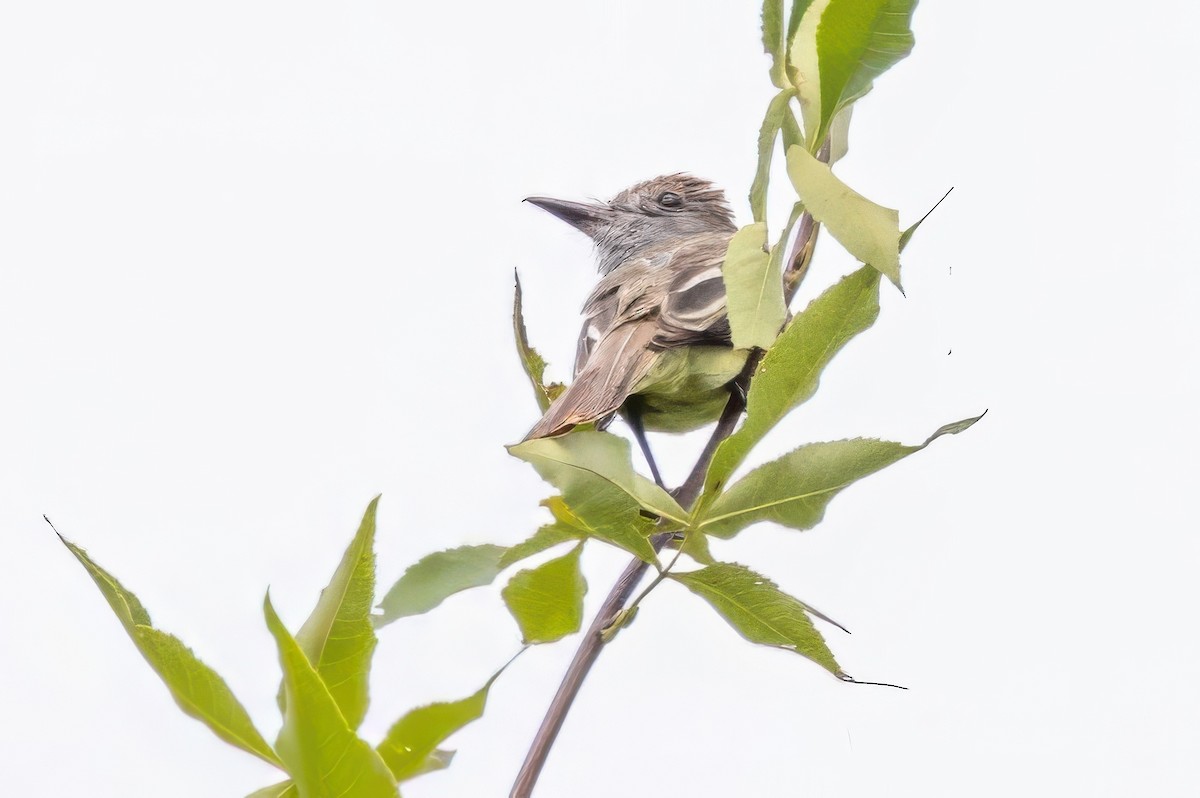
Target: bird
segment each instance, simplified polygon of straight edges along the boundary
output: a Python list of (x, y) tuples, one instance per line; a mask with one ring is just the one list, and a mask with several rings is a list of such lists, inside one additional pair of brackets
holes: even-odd
[(627, 420), (659, 483), (644, 431), (688, 432), (714, 420), (722, 413), (749, 353), (732, 345), (722, 268), (729, 242), (737, 229), (726, 195), (711, 182), (683, 172), (661, 176), (633, 185), (606, 202), (579, 202), (536, 196), (525, 200), (573, 226), (594, 241), (599, 280), (584, 304), (572, 383), (549, 407), (523, 440), (561, 436), (580, 424), (593, 423), (603, 429), (618, 412)]

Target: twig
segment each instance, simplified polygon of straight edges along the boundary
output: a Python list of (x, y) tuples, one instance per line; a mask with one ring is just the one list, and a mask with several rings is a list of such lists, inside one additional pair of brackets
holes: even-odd
[[(798, 222), (798, 231), (796, 239), (796, 245), (788, 266), (783, 275), (785, 305), (790, 306), (802, 282), (806, 276), (811, 262), (820, 226), (806, 210)], [(828, 164), (830, 157), (830, 144), (827, 140), (817, 152), (817, 161)]]
[[(605, 644), (603, 633), (625, 606), (649, 565), (636, 557), (626, 567), (609, 593), (584, 636), (536, 734), (510, 793), (510, 798), (530, 798), (546, 760), (578, 691)], [(720, 443), (732, 434), (743, 411), (750, 379), (763, 353), (757, 350), (748, 359), (746, 367), (737, 381), (740, 388), (734, 390), (710, 438), (686, 480), (673, 494), (680, 505), (690, 510), (700, 496), (710, 463)], [(789, 304), (807, 273), (819, 227), (806, 211), (800, 219), (795, 251), (784, 274), (785, 299)], [(665, 532), (653, 536), (650, 541), (657, 554), (673, 536), (673, 532)], [(829, 149), (827, 144), (818, 152), (818, 159), (828, 163)]]
[(633, 601), (623, 608), (624, 612), (634, 612), (640, 604), (668, 575), (678, 561), (683, 552), (684, 547), (681, 541), (677, 548), (675, 555), (665, 567), (660, 568), (658, 573), (647, 587), (643, 589)]
[[(587, 631), (541, 724), (510, 793), (510, 798), (529, 798), (567, 714), (582, 684), (604, 645), (602, 633), (624, 607), (648, 567), (646, 562), (635, 557), (627, 566), (609, 593)], [(742, 411), (742, 398), (734, 393), (730, 399), (709, 443), (684, 484), (676, 493), (676, 499), (684, 508), (692, 505), (698, 497), (709, 462), (719, 443), (732, 432)], [(657, 554), (673, 536), (672, 532), (664, 532), (651, 537), (651, 544)]]

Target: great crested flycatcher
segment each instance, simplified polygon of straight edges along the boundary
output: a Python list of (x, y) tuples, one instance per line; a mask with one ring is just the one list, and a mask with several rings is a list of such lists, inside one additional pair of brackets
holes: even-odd
[(645, 450), (644, 429), (685, 432), (717, 419), (729, 398), (730, 384), (743, 369), (748, 352), (732, 348), (722, 267), (730, 239), (737, 229), (723, 193), (709, 182), (686, 174), (673, 174), (633, 185), (606, 203), (582, 203), (534, 196), (526, 200), (574, 226), (594, 240), (601, 278), (584, 305), (584, 320), (578, 341), (573, 384), (556, 399), (525, 439), (557, 436), (590, 421), (603, 425), (620, 410)]

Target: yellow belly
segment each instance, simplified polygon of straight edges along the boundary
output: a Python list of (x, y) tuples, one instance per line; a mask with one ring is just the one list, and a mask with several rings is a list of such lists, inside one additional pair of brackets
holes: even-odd
[(749, 352), (720, 346), (694, 346), (663, 351), (648, 374), (630, 392), (643, 400), (643, 422), (647, 430), (673, 432), (687, 432), (716, 420), (727, 403), (729, 392), (725, 386), (740, 374)]

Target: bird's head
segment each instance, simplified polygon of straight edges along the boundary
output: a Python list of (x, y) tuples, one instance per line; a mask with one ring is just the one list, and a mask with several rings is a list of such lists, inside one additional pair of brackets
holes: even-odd
[(734, 233), (736, 229), (731, 210), (722, 191), (708, 181), (681, 173), (659, 177), (639, 183), (621, 192), (608, 202), (578, 202), (542, 197), (530, 197), (525, 200), (565, 221), (590, 237), (596, 245), (599, 270), (606, 274), (630, 258), (646, 251), (671, 245), (675, 241), (706, 233)]

